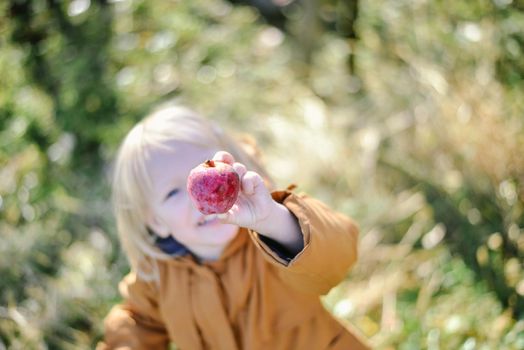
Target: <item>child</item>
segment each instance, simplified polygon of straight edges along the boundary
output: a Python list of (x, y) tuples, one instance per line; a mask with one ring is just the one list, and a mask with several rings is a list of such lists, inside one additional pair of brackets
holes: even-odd
[[(305, 195), (296, 195), (288, 190), (271, 192), (271, 181), (258, 162), (257, 155), (229, 137), (214, 124), (183, 107), (169, 106), (156, 111), (133, 128), (122, 143), (114, 169), (113, 198), (119, 237), (130, 262), (131, 271), (118, 286), (125, 301), (111, 310), (105, 321), (105, 338), (96, 349), (167, 349), (172, 342), (181, 350), (215, 349), (225, 350), (248, 349), (288, 350), (293, 349), (368, 349), (367, 345), (352, 332), (336, 321), (322, 306), (319, 298), (342, 280), (357, 257), (358, 230), (353, 222), (341, 214), (332, 211), (323, 204)], [(230, 163), (241, 178), (241, 193), (233, 208), (227, 214), (206, 216), (194, 208), (186, 190), (186, 181), (190, 170), (207, 159)]]

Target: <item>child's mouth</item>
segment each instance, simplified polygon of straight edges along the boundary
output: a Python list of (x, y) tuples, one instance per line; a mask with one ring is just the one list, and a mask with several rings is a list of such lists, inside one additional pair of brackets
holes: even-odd
[(216, 214), (211, 214), (213, 215), (208, 215), (201, 218), (197, 224), (197, 226), (206, 226), (218, 223), (220, 222)]

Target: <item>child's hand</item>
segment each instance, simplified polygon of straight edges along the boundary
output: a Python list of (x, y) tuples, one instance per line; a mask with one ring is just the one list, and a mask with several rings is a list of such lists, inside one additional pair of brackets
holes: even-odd
[(214, 161), (220, 161), (231, 165), (240, 177), (240, 183), (241, 187), (237, 201), (227, 213), (217, 215), (223, 222), (249, 228), (255, 229), (269, 218), (278, 203), (273, 200), (261, 176), (257, 173), (253, 171), (248, 171), (244, 165), (235, 161), (234, 157), (230, 153), (223, 151), (218, 151), (213, 158)]
[(235, 161), (234, 157), (226, 151), (218, 151), (212, 160), (219, 161), (232, 165), (235, 170), (239, 175), (241, 188), (237, 201), (227, 213), (217, 215), (225, 223), (233, 224), (251, 229), (278, 242), (288, 249), (291, 254), (296, 254), (304, 247), (303, 237), (297, 220), (291, 212), (283, 205), (274, 201), (261, 176), (253, 171), (248, 171), (244, 165)]

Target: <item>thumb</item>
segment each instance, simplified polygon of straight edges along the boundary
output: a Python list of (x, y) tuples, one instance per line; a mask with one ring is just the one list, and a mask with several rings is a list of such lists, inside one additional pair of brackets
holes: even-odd
[(224, 224), (238, 224), (238, 223), (240, 208), (238, 204), (234, 204), (232, 208), (228, 211), (226, 213), (218, 214), (217, 213), (217, 218)]
[(221, 223), (226, 224), (234, 224), (235, 222), (235, 215), (231, 212), (233, 208), (227, 212), (219, 214), (217, 214), (217, 218), (219, 219)]

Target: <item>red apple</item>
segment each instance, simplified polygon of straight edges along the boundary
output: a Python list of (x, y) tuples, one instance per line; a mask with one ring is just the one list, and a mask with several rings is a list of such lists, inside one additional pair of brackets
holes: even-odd
[(208, 160), (192, 169), (188, 177), (187, 188), (190, 198), (199, 211), (205, 214), (219, 214), (227, 212), (233, 206), (237, 199), (240, 188), (240, 178), (231, 165), (218, 161)]

